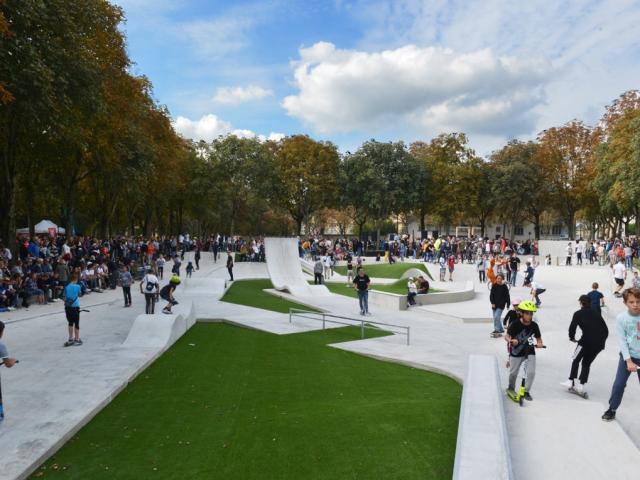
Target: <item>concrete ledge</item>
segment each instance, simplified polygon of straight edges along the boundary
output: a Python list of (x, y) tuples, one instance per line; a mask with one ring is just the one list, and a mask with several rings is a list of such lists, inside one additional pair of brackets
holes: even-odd
[(507, 433), (502, 390), (496, 356), (482, 355), (469, 355), (467, 365), (460, 411), (453, 480), (487, 479), (508, 480), (514, 479)]
[[(420, 294), (415, 297), (417, 305), (432, 305), (436, 304), (461, 302), (471, 300), (475, 297), (475, 294), (473, 282), (468, 281), (460, 285), (460, 290), (436, 292), (425, 294)], [(369, 303), (375, 306), (393, 310), (407, 310), (407, 296), (398, 294), (390, 293), (372, 289), (369, 293)]]

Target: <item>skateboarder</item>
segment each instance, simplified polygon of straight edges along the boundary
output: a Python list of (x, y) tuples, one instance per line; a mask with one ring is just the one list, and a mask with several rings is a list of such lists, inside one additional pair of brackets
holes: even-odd
[[(10, 357), (7, 348), (1, 340), (5, 327), (4, 323), (0, 320), (0, 361), (1, 361), (0, 365), (3, 365), (8, 368), (12, 368), (17, 361), (15, 358)], [(0, 422), (4, 421), (4, 412), (2, 399), (1, 378), (0, 380)]]
[(160, 297), (169, 303), (163, 308), (162, 313), (168, 314), (172, 314), (172, 306), (179, 304), (174, 298), (173, 294), (177, 287), (181, 282), (180, 278), (176, 275), (173, 275), (170, 280), (168, 285), (165, 285), (160, 291)]
[(602, 419), (606, 421), (614, 420), (616, 416), (616, 411), (621, 402), (628, 379), (631, 373), (636, 372), (640, 380), (640, 289), (631, 288), (624, 291), (623, 298), (627, 311), (620, 313), (616, 319), (616, 333), (620, 349), (620, 353), (616, 375), (612, 389), (611, 396), (609, 400), (609, 409), (603, 414)]
[[(608, 336), (608, 329), (604, 320), (599, 312), (591, 308), (591, 300), (589, 296), (585, 295), (579, 296), (580, 309), (574, 313), (568, 332), (570, 341), (578, 343), (574, 353), (569, 378), (563, 385), (567, 387), (571, 393), (575, 393), (586, 398), (587, 396), (585, 386), (588, 381), (591, 363), (595, 360), (600, 351), (604, 350), (606, 340)], [(577, 342), (575, 338), (576, 332), (578, 326), (582, 333), (581, 337)], [(579, 377), (580, 384), (576, 386), (575, 381), (578, 376), (578, 371), (581, 363), (582, 364)]]
[(226, 267), (228, 271), (230, 277), (230, 281), (234, 281), (233, 273), (234, 261), (233, 257), (231, 252), (229, 250), (226, 263)]

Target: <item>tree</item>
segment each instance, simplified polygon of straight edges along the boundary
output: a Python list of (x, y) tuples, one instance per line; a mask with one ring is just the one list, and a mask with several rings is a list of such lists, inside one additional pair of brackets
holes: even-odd
[(296, 135), (285, 138), (273, 146), (275, 153), (274, 164), (279, 183), (273, 185), (274, 200), (288, 212), (296, 223), (297, 235), (301, 234), (303, 224), (307, 222), (310, 216), (322, 208), (335, 206), (337, 201), (339, 166), (340, 158), (335, 146), (329, 142), (322, 142), (316, 141), (305, 135)]
[(262, 143), (256, 138), (240, 138), (234, 135), (215, 140), (211, 145), (208, 154), (215, 173), (220, 178), (218, 185), (222, 188), (224, 193), (222, 201), (230, 222), (228, 228), (231, 235), (235, 234), (238, 213), (250, 204), (252, 209), (259, 208), (261, 212), (266, 211), (267, 201), (271, 194), (272, 187), (277, 184), (274, 172), (274, 162), (273, 155), (268, 146)]
[(511, 141), (505, 146), (491, 155), (491, 162), (495, 168), (492, 180), (498, 203), (498, 207), (512, 227), (523, 218), (533, 223), (535, 238), (540, 239), (542, 213), (552, 207), (549, 198), (549, 182), (543, 168), (539, 163), (538, 149), (539, 145), (534, 142)]
[(599, 143), (602, 133), (600, 129), (594, 129), (586, 126), (580, 121), (574, 120), (561, 127), (554, 127), (544, 131), (538, 136), (540, 147), (537, 153), (538, 160), (547, 175), (550, 189), (550, 199), (553, 205), (560, 213), (568, 229), (570, 239), (575, 237), (575, 229), (576, 215), (587, 201), (592, 179), (594, 175), (595, 157), (595, 151)]
[(459, 184), (461, 167), (471, 159), (475, 157), (475, 153), (468, 145), (468, 139), (464, 133), (449, 133), (439, 135), (428, 143), (422, 142), (414, 142), (410, 147), (410, 153), (417, 159), (425, 163), (430, 180), (427, 187), (421, 193), (421, 204), (417, 210), (420, 218), (420, 229), (424, 231), (425, 223), (425, 216), (429, 212), (438, 216), (442, 222), (449, 224), (465, 209), (465, 205), (460, 203), (461, 194), (464, 193)]
[(640, 233), (638, 218), (640, 217), (640, 109), (630, 109), (616, 117), (615, 121), (610, 123), (607, 139), (596, 152), (595, 175), (591, 186), (596, 190), (600, 208), (603, 215), (602, 221), (606, 222), (615, 234), (619, 233), (621, 224), (628, 223), (631, 217), (636, 217), (636, 232)]

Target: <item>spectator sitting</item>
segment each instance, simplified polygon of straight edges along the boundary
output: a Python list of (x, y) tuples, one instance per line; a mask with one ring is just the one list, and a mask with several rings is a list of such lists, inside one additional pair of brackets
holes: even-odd
[(38, 277), (36, 272), (30, 274), (26, 279), (25, 284), (25, 289), (27, 297), (36, 296), (38, 304), (45, 304), (44, 291), (38, 287)]
[(420, 275), (418, 278), (417, 286), (417, 290), (418, 294), (427, 294), (429, 291), (430, 285), (428, 281), (424, 276)]
[(416, 284), (414, 280), (411, 276), (408, 280), (407, 286), (408, 290), (407, 298), (408, 306), (412, 306), (416, 304), (415, 298), (418, 292)]

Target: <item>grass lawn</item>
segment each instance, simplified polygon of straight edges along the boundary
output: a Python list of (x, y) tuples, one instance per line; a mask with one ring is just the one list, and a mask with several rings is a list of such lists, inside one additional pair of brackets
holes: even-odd
[(452, 477), (457, 430), (461, 385), (447, 377), (330, 348), (326, 344), (358, 339), (359, 329), (352, 327), (281, 336), (222, 324), (197, 324), (159, 359), (146, 370), (38, 470), (31, 478), (98, 479), (348, 479), (443, 479)]
[(226, 302), (259, 308), (282, 313), (289, 313), (289, 308), (296, 308), (311, 311), (319, 311), (316, 309), (275, 296), (263, 291), (265, 289), (270, 289), (274, 287), (269, 279), (255, 279), (253, 280), (238, 280), (234, 282), (224, 295), (221, 300)]
[[(431, 275), (425, 265), (421, 263), (404, 263), (396, 262), (395, 264), (373, 263), (364, 262), (364, 269), (368, 276), (374, 278), (400, 278), (405, 271), (411, 268), (416, 268), (424, 272), (432, 280)], [(335, 268), (336, 272), (346, 276), (347, 272), (346, 266), (339, 266)], [(356, 268), (354, 262), (354, 270)]]
[[(403, 295), (407, 295), (407, 279), (401, 279), (391, 284), (384, 285), (380, 284), (371, 284), (371, 288), (375, 290), (398, 294)], [(333, 293), (347, 296), (357, 298), (356, 288), (348, 287), (343, 283), (338, 283), (326, 282), (324, 285)], [(430, 288), (428, 292), (433, 293), (440, 291), (441, 290)]]

